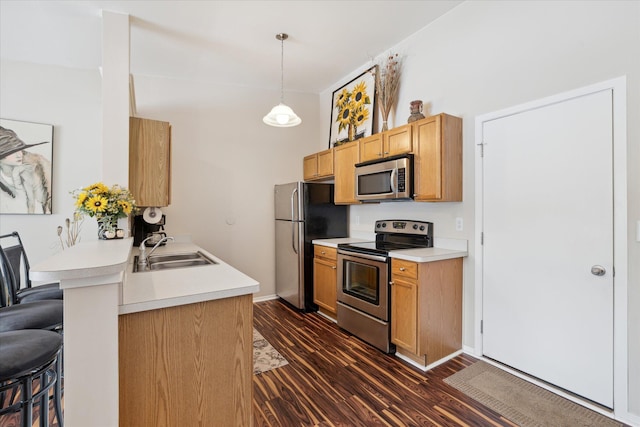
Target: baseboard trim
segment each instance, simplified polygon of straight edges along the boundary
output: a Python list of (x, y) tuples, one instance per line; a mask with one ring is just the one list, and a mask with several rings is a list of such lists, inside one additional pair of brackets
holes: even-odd
[(261, 302), (266, 301), (277, 299), (279, 298), (277, 295), (273, 294), (271, 295), (256, 297), (253, 298), (253, 303)]
[(426, 372), (438, 366), (459, 355), (463, 353), (463, 350), (459, 350), (426, 366), (419, 363), (397, 351), (396, 350), (395, 356), (400, 359), (425, 372)]

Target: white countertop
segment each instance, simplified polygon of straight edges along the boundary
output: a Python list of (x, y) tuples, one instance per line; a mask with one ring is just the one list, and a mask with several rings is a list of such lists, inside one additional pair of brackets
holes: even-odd
[(123, 271), (128, 262), (133, 240), (132, 238), (82, 242), (52, 256), (30, 267), (30, 278), (35, 281), (62, 281), (61, 288), (73, 287), (76, 279), (81, 279), (89, 277), (105, 276), (119, 274)]
[(118, 310), (119, 314), (130, 313), (255, 293), (259, 291), (259, 283), (201, 248), (191, 243), (177, 243), (171, 242), (158, 248), (153, 254), (201, 251), (218, 263), (213, 265), (147, 272), (133, 273), (133, 257), (139, 253), (138, 248), (132, 248), (133, 238), (83, 242), (73, 246), (31, 267), (29, 276), (35, 281), (59, 281), (62, 289), (100, 285), (108, 283), (122, 283)]
[[(434, 243), (435, 247), (431, 248), (408, 249), (404, 250), (390, 251), (389, 256), (394, 258), (421, 263), (464, 257), (468, 256), (467, 244), (467, 240), (439, 238), (435, 238)], [(368, 240), (359, 238), (335, 238), (333, 239), (317, 239), (312, 241), (313, 244), (337, 248), (337, 244), (348, 243), (355, 243), (368, 241), (372, 241), (373, 239)]]
[(389, 256), (393, 258), (416, 262), (420, 263), (425, 262), (430, 262), (463, 257), (468, 256), (468, 252), (459, 250), (433, 247), (435, 248), (408, 249), (404, 250), (390, 251)]
[(133, 257), (138, 254), (138, 249), (134, 248), (125, 272), (122, 290), (122, 299), (119, 308), (119, 314), (125, 314), (192, 303), (225, 298), (255, 293), (259, 291), (259, 283), (253, 279), (232, 267), (212, 254), (191, 243), (181, 243), (169, 242), (164, 246), (159, 247), (153, 254), (191, 252), (199, 250), (218, 263), (211, 265), (176, 269), (133, 273)]

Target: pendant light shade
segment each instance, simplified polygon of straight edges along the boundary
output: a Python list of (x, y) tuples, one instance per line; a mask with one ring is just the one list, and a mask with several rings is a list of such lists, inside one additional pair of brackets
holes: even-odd
[(275, 38), (281, 41), (281, 94), (280, 103), (272, 108), (270, 112), (263, 118), (263, 122), (268, 125), (278, 127), (291, 127), (299, 125), (302, 121), (294, 112), (291, 108), (284, 104), (283, 75), (283, 46), (284, 40), (288, 38), (288, 35), (284, 33), (278, 33)]

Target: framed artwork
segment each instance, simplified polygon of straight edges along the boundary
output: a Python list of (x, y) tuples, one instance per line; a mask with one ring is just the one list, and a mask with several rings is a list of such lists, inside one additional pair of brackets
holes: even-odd
[(11, 120), (0, 119), (0, 214), (52, 214), (52, 185), (53, 125)]
[(375, 110), (375, 79), (374, 75), (375, 65), (345, 85), (333, 92), (332, 99), (331, 121), (329, 141), (329, 148), (340, 145), (343, 143), (371, 135), (373, 127), (373, 114)]

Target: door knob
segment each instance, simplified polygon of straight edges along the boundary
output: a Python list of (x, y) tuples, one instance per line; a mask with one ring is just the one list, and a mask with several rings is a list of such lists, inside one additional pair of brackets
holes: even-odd
[(601, 276), (605, 275), (606, 271), (605, 268), (599, 265), (594, 265), (593, 267), (592, 265), (591, 272), (592, 274), (597, 276)]

